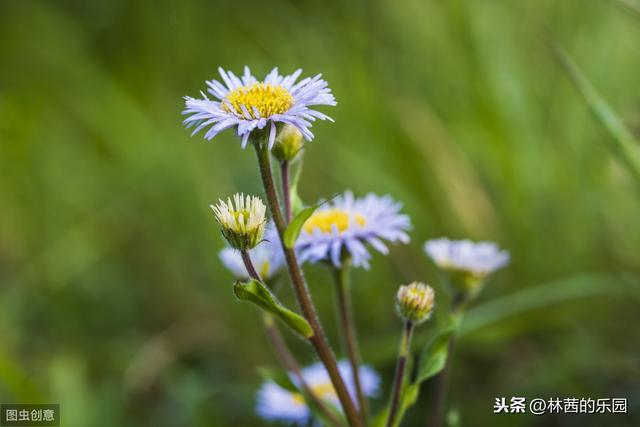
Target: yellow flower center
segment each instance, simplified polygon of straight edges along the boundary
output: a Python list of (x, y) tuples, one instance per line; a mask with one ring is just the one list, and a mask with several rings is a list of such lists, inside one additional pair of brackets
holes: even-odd
[(330, 209), (328, 210), (320, 211), (312, 215), (305, 223), (303, 227), (307, 233), (312, 233), (314, 229), (317, 229), (324, 233), (330, 233), (335, 225), (340, 234), (347, 230), (351, 223), (350, 219), (353, 218), (359, 226), (364, 226), (366, 222), (365, 217), (358, 213), (351, 215), (346, 211), (339, 209)]
[[(226, 97), (226, 102), (222, 102), (222, 109), (227, 112), (233, 112), (245, 119), (257, 119), (254, 108), (260, 113), (260, 117), (265, 118), (275, 114), (281, 114), (290, 109), (294, 102), (294, 98), (287, 90), (280, 86), (276, 85), (266, 84), (261, 82), (248, 86), (244, 86), (236, 89), (228, 93)], [(246, 113), (243, 109), (242, 106), (246, 106)]]
[[(324, 401), (337, 398), (337, 395), (333, 386), (330, 382), (322, 383), (310, 386), (311, 392), (319, 399)], [(302, 406), (306, 404), (305, 400), (302, 394), (298, 393), (293, 393), (291, 397), (294, 405)]]

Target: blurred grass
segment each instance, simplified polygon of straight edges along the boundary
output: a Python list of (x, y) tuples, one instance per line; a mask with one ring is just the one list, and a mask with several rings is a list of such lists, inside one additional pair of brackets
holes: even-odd
[[(544, 22), (635, 140), (640, 132), (638, 75), (640, 23), (633, 13), (612, 1), (473, 2), (468, 0), (432, 1), (275, 2), (127, 1), (96, 2), (4, 0), (0, 8), (0, 401), (60, 401), (66, 426), (208, 426), (263, 425), (253, 416), (254, 392), (260, 380), (254, 367), (276, 363), (266, 348), (256, 311), (233, 300), (230, 275), (219, 266), (216, 253), (223, 244), (206, 205), (233, 191), (260, 192), (255, 159), (228, 133), (207, 144), (181, 127), (182, 96), (197, 94), (219, 65), (236, 70), (246, 63), (262, 74), (275, 65), (287, 72), (302, 66), (307, 73), (323, 72), (340, 104), (329, 112), (336, 122), (315, 125), (316, 140), (309, 145), (300, 190), (308, 203), (350, 187), (357, 193), (389, 193), (403, 201), (415, 224), (411, 246), (394, 248), (389, 257), (377, 256), (371, 272), (357, 271), (354, 278), (360, 334), (370, 352), (364, 357), (382, 372), (385, 386), (391, 381), (398, 323), (390, 303), (397, 284), (420, 278), (439, 284), (437, 274), (420, 251), (423, 240), (443, 235), (496, 240), (513, 253), (513, 264), (491, 282), (478, 306), (486, 319), (496, 315), (495, 304), (537, 285), (574, 276), (570, 294), (584, 298), (540, 308), (478, 330), (461, 341), (454, 372), (452, 397), (465, 425), (603, 425), (600, 418), (502, 418), (490, 416), (495, 395), (628, 397), (631, 416), (606, 419), (606, 425), (636, 425), (640, 399), (638, 362), (638, 299), (612, 295), (618, 277), (636, 287), (640, 276), (640, 204), (632, 175), (608, 147), (613, 141), (548, 49), (540, 22)], [(337, 343), (328, 273), (310, 266), (311, 286), (332, 339)], [(423, 425), (426, 391), (408, 415), (407, 425)], [(291, 339), (305, 361), (313, 360), (304, 343)], [(580, 277), (599, 277), (598, 292)], [(426, 326), (415, 339), (424, 341), (429, 332)]]

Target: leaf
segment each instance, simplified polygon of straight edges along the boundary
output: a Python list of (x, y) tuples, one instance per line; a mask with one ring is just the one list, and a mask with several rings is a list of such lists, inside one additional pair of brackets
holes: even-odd
[(319, 205), (317, 204), (312, 206), (302, 209), (293, 219), (285, 231), (284, 236), (284, 241), (285, 247), (290, 249), (294, 247), (298, 237), (304, 224), (315, 211)]
[(329, 199), (324, 200), (301, 210), (297, 213), (285, 231), (284, 236), (284, 241), (285, 247), (291, 249), (294, 247), (302, 228), (304, 224), (315, 211), (319, 207), (324, 204), (329, 202), (338, 195), (335, 195)]
[[(398, 410), (395, 423), (393, 427), (397, 427), (401, 422), (406, 411), (415, 404), (419, 396), (420, 386), (419, 382), (409, 383), (408, 382), (404, 385)], [(374, 427), (385, 427), (389, 414), (389, 407), (387, 404), (386, 407), (375, 416), (372, 425)]]
[(283, 371), (265, 367), (258, 367), (258, 374), (266, 381), (271, 381), (275, 383), (284, 389), (294, 393), (298, 393), (300, 392), (289, 376), (285, 373)]
[(246, 282), (237, 281), (234, 285), (233, 290), (236, 297), (241, 300), (251, 302), (276, 316), (297, 333), (307, 339), (313, 337), (313, 332), (311, 326), (303, 317), (283, 306), (265, 285), (258, 281), (254, 280)]
[(456, 315), (449, 315), (443, 326), (438, 331), (435, 335), (423, 348), (420, 356), (416, 378), (416, 383), (420, 383), (436, 375), (445, 367), (448, 355), (449, 343), (452, 336), (458, 329), (460, 322), (460, 317)]
[(471, 333), (486, 326), (523, 313), (532, 310), (581, 298), (593, 297), (599, 295), (628, 296), (640, 298), (640, 288), (632, 279), (628, 278), (604, 275), (599, 276), (579, 275), (567, 279), (557, 280), (546, 284), (528, 288), (490, 301), (467, 311), (459, 332), (461, 336)]
[(617, 0), (617, 4), (624, 9), (632, 13), (638, 18), (640, 18), (640, 4), (633, 0)]
[(565, 70), (575, 86), (582, 95), (595, 116), (609, 133), (611, 136), (614, 147), (622, 159), (636, 179), (640, 180), (640, 144), (623, 122), (582, 72), (576, 64), (562, 47), (558, 43), (553, 43), (553, 48), (558, 60)]
[[(296, 161), (290, 164), (290, 171), (291, 176), (290, 185), (290, 194), (292, 199), (292, 203), (295, 208), (296, 202), (297, 201), (301, 202), (298, 192), (298, 187), (303, 167), (303, 156), (299, 155)], [(295, 209), (292, 211), (296, 212), (299, 211)]]
[(394, 427), (398, 426), (404, 417), (405, 412), (412, 406), (416, 403), (419, 395), (420, 383), (416, 381), (416, 382), (406, 386), (402, 394), (401, 401), (396, 420)]

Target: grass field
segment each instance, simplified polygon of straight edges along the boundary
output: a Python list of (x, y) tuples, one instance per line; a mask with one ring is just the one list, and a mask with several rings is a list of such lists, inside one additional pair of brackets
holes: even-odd
[[(224, 243), (207, 205), (235, 191), (261, 193), (254, 153), (242, 149), (231, 131), (207, 143), (182, 127), (183, 95), (196, 96), (220, 66), (239, 71), (247, 63), (261, 76), (275, 66), (288, 73), (301, 66), (307, 74), (323, 73), (339, 104), (325, 111), (336, 120), (314, 124), (315, 140), (307, 145), (300, 193), (307, 203), (349, 188), (360, 195), (371, 191), (401, 200), (414, 225), (411, 245), (394, 247), (389, 257), (375, 256), (371, 270), (355, 272), (354, 301), (365, 361), (380, 371), (386, 391), (392, 379), (400, 324), (391, 305), (397, 285), (420, 278), (440, 288), (439, 275), (421, 251), (425, 239), (443, 236), (494, 240), (512, 253), (512, 265), (496, 275), (465, 320), (452, 374), (451, 413), (464, 426), (640, 426), (640, 143), (640, 5), (632, 0), (500, 1), (483, 0), (323, 1), (37, 1), (0, 1), (0, 402), (60, 402), (64, 427), (265, 426), (253, 413), (255, 392), (261, 381), (257, 367), (275, 365), (253, 307), (236, 301), (231, 291), (232, 276), (218, 262), (217, 253)], [(493, 416), (493, 401), (499, 396), (628, 398), (629, 414), (610, 416)], [(329, 275), (322, 268), (307, 267), (311, 289), (331, 339), (337, 343)], [(430, 384), (408, 416), (405, 426), (424, 426)], [(290, 343), (307, 363), (314, 359), (304, 343), (293, 338)], [(420, 344), (430, 332), (424, 327), (415, 338)]]

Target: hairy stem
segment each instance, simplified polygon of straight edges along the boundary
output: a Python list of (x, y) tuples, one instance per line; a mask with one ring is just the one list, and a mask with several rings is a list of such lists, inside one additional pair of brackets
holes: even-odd
[(362, 388), (359, 369), (360, 363), (360, 357), (351, 303), (349, 274), (351, 263), (349, 259), (344, 259), (341, 267), (335, 267), (334, 272), (340, 324), (342, 332), (343, 344), (349, 360), (359, 405), (360, 412), (365, 426), (368, 424), (368, 404)]
[(250, 257), (249, 253), (245, 250), (241, 250), (241, 256), (246, 269), (250, 277), (251, 278), (257, 281), (262, 282), (263, 282), (256, 270)]
[(291, 195), (290, 193), (289, 162), (284, 160), (281, 164), (281, 173), (282, 187), (282, 191), (284, 202), (285, 219), (287, 224), (291, 223), (292, 217)]
[(400, 401), (405, 375), (405, 371), (407, 360), (409, 356), (414, 326), (412, 322), (406, 321), (404, 326), (398, 357), (390, 406), (389, 416), (387, 420), (386, 427), (391, 427), (395, 426), (397, 416), (399, 408)]
[[(264, 312), (263, 321), (267, 336), (277, 357), (287, 370), (295, 376), (305, 396), (312, 401), (313, 405), (320, 410), (326, 419), (333, 425), (337, 427), (343, 427), (342, 423), (330, 409), (326, 405), (311, 389), (304, 378), (299, 364), (289, 349), (278, 328), (275, 323), (272, 315)], [(263, 282), (255, 268), (248, 252), (246, 251), (241, 251), (241, 255), (246, 269), (252, 279)]]
[(336, 359), (329, 345), (316, 313), (305, 279), (296, 257), (295, 251), (286, 247), (283, 239), (286, 228), (286, 224), (279, 207), (278, 199), (271, 168), (270, 154), (267, 146), (261, 141), (254, 141), (253, 144), (256, 150), (260, 168), (261, 176), (267, 198), (268, 205), (277, 229), (297, 301), (304, 316), (312, 328), (314, 334), (309, 340), (323, 364), (328, 373), (347, 419), (350, 426), (355, 427), (362, 427), (362, 422), (338, 369)]

